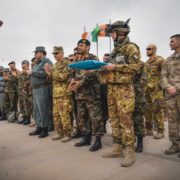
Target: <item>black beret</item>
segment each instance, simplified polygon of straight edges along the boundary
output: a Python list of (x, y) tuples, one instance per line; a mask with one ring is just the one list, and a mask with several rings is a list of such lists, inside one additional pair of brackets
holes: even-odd
[(15, 65), (15, 61), (11, 61), (13, 62), (9, 62), (8, 65), (13, 64)]
[(81, 43), (86, 44), (88, 46), (92, 45), (91, 44), (89, 40), (85, 39), (80, 39), (77, 44), (78, 45)]

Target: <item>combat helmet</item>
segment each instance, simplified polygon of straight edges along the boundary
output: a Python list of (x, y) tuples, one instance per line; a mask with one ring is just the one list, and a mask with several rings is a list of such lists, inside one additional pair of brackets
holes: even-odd
[(111, 33), (112, 33), (112, 31), (126, 32), (128, 34), (130, 31), (130, 26), (128, 24), (130, 20), (130, 17), (128, 20), (124, 22), (125, 21), (117, 21), (110, 25), (109, 24), (108, 32)]

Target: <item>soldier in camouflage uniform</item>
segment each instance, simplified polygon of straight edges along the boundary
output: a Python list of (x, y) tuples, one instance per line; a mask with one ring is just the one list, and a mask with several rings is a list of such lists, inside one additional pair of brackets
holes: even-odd
[(19, 77), (18, 80), (19, 98), (19, 105), (20, 111), (23, 116), (23, 117), (22, 121), (17, 122), (20, 124), (26, 125), (30, 124), (30, 119), (32, 112), (32, 89), (30, 85), (30, 75), (27, 74), (26, 71), (29, 70), (29, 62), (27, 60), (23, 60), (25, 61), (22, 61), (22, 72)]
[(140, 69), (135, 75), (134, 80), (135, 100), (135, 109), (133, 113), (134, 127), (134, 132), (137, 138), (137, 146), (135, 150), (137, 152), (142, 152), (143, 148), (143, 137), (145, 136), (144, 119), (144, 112), (145, 108), (144, 108), (146, 104), (145, 97), (145, 90), (147, 83), (147, 77), (145, 72), (144, 71), (144, 64), (141, 60), (141, 64)]
[(53, 93), (53, 111), (54, 127), (57, 132), (57, 135), (53, 136), (51, 140), (57, 140), (62, 139), (61, 142), (67, 142), (71, 140), (72, 125), (71, 120), (72, 105), (71, 92), (68, 88), (68, 85), (70, 81), (70, 71), (68, 67), (69, 62), (68, 61), (64, 59), (64, 54), (63, 47), (59, 46), (58, 48), (57, 46), (53, 48), (53, 54), (57, 62), (53, 65), (52, 71), (52, 75)]
[(156, 50), (157, 50), (156, 46), (152, 44), (147, 47), (147, 55), (149, 58), (147, 62), (145, 64), (145, 71), (147, 75), (148, 79), (147, 87), (145, 97), (146, 95), (147, 106), (145, 116), (145, 121), (146, 135), (153, 135), (152, 131), (153, 129), (153, 123), (156, 128), (157, 132), (154, 136), (155, 139), (160, 139), (164, 137), (164, 94), (160, 84), (160, 77), (162, 65), (164, 61), (165, 60), (161, 57), (156, 55)]
[[(70, 90), (75, 92), (75, 96), (77, 103), (79, 126), (79, 127), (83, 135), (83, 137), (81, 141), (75, 144), (76, 147), (84, 146), (86, 145), (90, 145), (91, 143), (91, 138), (93, 134), (95, 136), (95, 140), (94, 144), (90, 147), (89, 151), (96, 151), (102, 148), (101, 139), (101, 137), (104, 133), (104, 123), (102, 119), (101, 97), (100, 92), (100, 85), (97, 72), (93, 71), (84, 71), (76, 70), (73, 78), (69, 86)], [(81, 57), (80, 57), (79, 61), (85, 61), (91, 59), (97, 60), (97, 57), (92, 54), (89, 53), (90, 47), (90, 43), (88, 40), (82, 39), (78, 41), (78, 46), (79, 52)]]
[(3, 77), (3, 71), (4, 69), (1, 65), (0, 68), (0, 116), (1, 114), (0, 120), (5, 120), (5, 110), (3, 105), (4, 103), (4, 95), (5, 97), (4, 91), (5, 85), (5, 81)]
[(110, 62), (111, 64), (105, 67), (105, 71), (101, 71), (101, 80), (108, 84), (108, 102), (109, 116), (112, 129), (113, 143), (113, 151), (104, 154), (103, 157), (107, 158), (112, 157), (121, 157), (123, 154), (123, 149), (124, 147), (125, 156), (121, 162), (121, 166), (126, 167), (131, 166), (135, 162), (134, 147), (134, 137), (133, 114), (135, 103), (135, 98), (133, 84), (133, 79), (134, 75), (138, 72), (140, 64), (140, 54), (139, 47), (134, 43), (130, 42), (128, 35), (129, 31), (130, 33), (130, 28), (128, 24), (129, 20), (125, 22), (121, 21), (117, 21), (111, 25), (109, 30), (111, 33), (114, 43), (114, 48), (111, 54)]
[(14, 117), (9, 119), (8, 122), (15, 122), (17, 119), (17, 109), (18, 93), (18, 77), (20, 72), (16, 69), (14, 60), (8, 64), (10, 68), (10, 72), (4, 76), (5, 81), (6, 79), (5, 94), (5, 109), (7, 110), (8, 114), (8, 116), (14, 114)]
[(162, 69), (161, 76), (162, 86), (165, 91), (166, 103), (166, 107), (168, 119), (169, 131), (169, 138), (172, 143), (171, 147), (165, 151), (165, 154), (168, 155), (174, 154), (178, 152), (180, 152), (180, 131), (179, 127), (180, 123), (180, 34), (175, 34), (177, 35), (172, 36), (170, 40), (170, 44), (171, 50), (172, 50), (176, 51), (169, 57), (167, 59), (164, 63)]

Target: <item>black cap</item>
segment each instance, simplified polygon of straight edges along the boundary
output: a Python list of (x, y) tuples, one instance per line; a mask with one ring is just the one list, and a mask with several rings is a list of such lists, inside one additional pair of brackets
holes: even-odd
[(77, 44), (78, 45), (81, 43), (86, 44), (88, 46), (92, 45), (91, 44), (89, 40), (85, 39), (80, 39)]

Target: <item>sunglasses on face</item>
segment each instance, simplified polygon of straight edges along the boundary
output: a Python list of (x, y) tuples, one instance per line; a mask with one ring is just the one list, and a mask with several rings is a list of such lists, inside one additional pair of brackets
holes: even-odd
[(53, 55), (58, 55), (59, 53), (60, 52), (57, 52), (53, 53)]
[(153, 49), (154, 48), (146, 48), (147, 51), (149, 51)]

